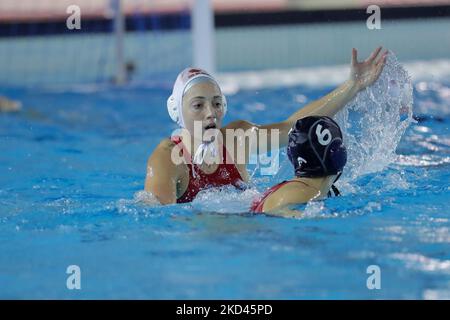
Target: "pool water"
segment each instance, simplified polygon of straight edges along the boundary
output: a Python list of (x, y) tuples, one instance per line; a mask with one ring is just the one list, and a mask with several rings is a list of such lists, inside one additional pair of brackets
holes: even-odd
[[(203, 191), (192, 204), (161, 206), (145, 203), (143, 199), (150, 196), (142, 192), (148, 157), (161, 139), (169, 136), (176, 127), (169, 119), (165, 106), (171, 85), (149, 86), (138, 85), (121, 88), (106, 86), (80, 86), (69, 89), (51, 89), (1, 88), (0, 94), (21, 100), (25, 108), (20, 114), (0, 114), (0, 298), (9, 299), (271, 299), (450, 299), (450, 228), (448, 207), (450, 196), (450, 78), (412, 82), (415, 122), (406, 111), (403, 119), (389, 118), (389, 112), (371, 114), (373, 107), (364, 100), (376, 91), (366, 92), (351, 109), (365, 109), (358, 118), (372, 122), (365, 129), (351, 111), (340, 115), (350, 147), (349, 167), (340, 184), (344, 196), (302, 206), (306, 216), (300, 220), (248, 214), (247, 209), (252, 199), (270, 186), (290, 176), (291, 172), (285, 153), (281, 153), (280, 168), (275, 176), (262, 176), (257, 168), (250, 167), (254, 175), (250, 188), (242, 193), (231, 189)], [(333, 87), (296, 86), (255, 90), (241, 90), (229, 96), (229, 112), (225, 122), (241, 119), (263, 124), (283, 120), (300, 106), (327, 94)], [(81, 290), (69, 290), (66, 285), (68, 265), (78, 265), (81, 271)], [(369, 290), (367, 268), (373, 265), (380, 267), (381, 288)]]

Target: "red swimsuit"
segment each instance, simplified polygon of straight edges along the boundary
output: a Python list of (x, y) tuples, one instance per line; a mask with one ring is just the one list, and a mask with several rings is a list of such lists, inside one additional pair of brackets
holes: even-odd
[[(223, 158), (216, 171), (210, 174), (204, 173), (196, 164), (192, 164), (190, 156), (184, 145), (182, 143), (180, 137), (172, 137), (172, 141), (177, 145), (181, 143), (182, 152), (189, 170), (189, 183), (187, 188), (183, 195), (177, 199), (177, 203), (184, 203), (192, 201), (200, 191), (213, 187), (220, 187), (228, 185), (232, 185), (239, 189), (243, 189), (243, 180), (239, 172), (234, 163), (228, 164), (226, 162), (226, 158), (228, 153), (224, 145), (223, 148)], [(195, 172), (195, 178), (193, 171), (193, 165)]]

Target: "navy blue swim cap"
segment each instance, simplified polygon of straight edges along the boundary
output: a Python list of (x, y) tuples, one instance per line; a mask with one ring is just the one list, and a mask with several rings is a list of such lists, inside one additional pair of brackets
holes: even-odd
[(347, 160), (347, 153), (343, 141), (342, 133), (337, 123), (329, 117), (323, 116), (309, 116), (304, 118), (297, 120), (289, 133), (289, 140), (287, 148), (287, 154), (295, 169), (295, 175), (298, 177), (320, 177), (338, 174), (343, 170)]

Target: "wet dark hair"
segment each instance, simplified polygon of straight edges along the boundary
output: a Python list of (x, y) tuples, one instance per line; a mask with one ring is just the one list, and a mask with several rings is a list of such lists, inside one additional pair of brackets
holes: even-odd
[(323, 116), (310, 116), (297, 120), (289, 133), (288, 139), (287, 154), (294, 167), (296, 177), (322, 177), (341, 173), (347, 161), (347, 152), (343, 142), (343, 136), (338, 124), (334, 120), (329, 117)]

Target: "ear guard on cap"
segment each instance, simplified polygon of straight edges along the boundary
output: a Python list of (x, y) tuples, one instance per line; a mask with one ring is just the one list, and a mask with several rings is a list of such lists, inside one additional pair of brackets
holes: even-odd
[(335, 173), (342, 172), (343, 169), (347, 161), (347, 151), (341, 139), (335, 139), (330, 145), (327, 152), (327, 156), (325, 160), (325, 165), (329, 172)]
[(169, 115), (173, 121), (179, 124), (179, 116), (178, 107), (176, 103), (175, 99), (173, 95), (170, 95), (170, 96), (167, 101), (167, 107)]

